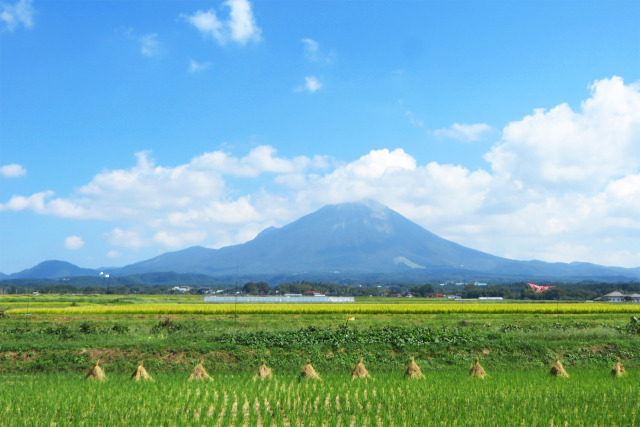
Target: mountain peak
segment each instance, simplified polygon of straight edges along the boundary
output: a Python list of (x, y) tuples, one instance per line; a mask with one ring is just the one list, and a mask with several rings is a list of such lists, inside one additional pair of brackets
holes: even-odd
[[(561, 278), (574, 277), (639, 277), (640, 270), (613, 269), (592, 265), (515, 261), (480, 252), (441, 238), (389, 208), (373, 200), (328, 205), (280, 228), (268, 227), (247, 243), (216, 249), (197, 247), (163, 254), (154, 258), (111, 271), (111, 276), (157, 272), (196, 273), (214, 276), (238, 276), (275, 280), (301, 280), (317, 278), (324, 280), (361, 280), (365, 277), (401, 281), (405, 280), (422, 281), (432, 278), (451, 278), (526, 277), (528, 281), (533, 277)], [(18, 274), (22, 277), (64, 277), (96, 274), (93, 270), (81, 269), (71, 264), (58, 261), (48, 261)]]
[(97, 270), (82, 268), (66, 261), (54, 260), (46, 260), (33, 267), (8, 276), (9, 279), (28, 278), (59, 278), (77, 276), (90, 276), (97, 275)]

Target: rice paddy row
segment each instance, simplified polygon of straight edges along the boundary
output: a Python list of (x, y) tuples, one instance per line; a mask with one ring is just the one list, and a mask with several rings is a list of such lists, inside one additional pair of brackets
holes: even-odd
[(98, 305), (70, 306), (63, 307), (55, 306), (43, 306), (33, 307), (15, 306), (6, 310), (7, 315), (22, 314), (75, 315), (207, 315), (250, 314), (417, 314), (446, 314), (467, 313), (492, 314), (640, 314), (640, 304), (574, 303), (511, 303), (465, 302), (435, 303), (424, 302), (426, 303), (370, 304), (349, 303), (343, 304), (307, 304), (303, 303), (287, 304), (254, 304), (250, 303), (232, 304), (220, 303), (185, 304), (175, 303), (161, 304)]
[(534, 371), (496, 371), (483, 381), (464, 376), (464, 371), (426, 371), (424, 380), (408, 380), (397, 374), (386, 372), (377, 373), (368, 379), (348, 380), (343, 373), (322, 374), (322, 381), (299, 381), (299, 373), (279, 374), (266, 381), (252, 381), (252, 373), (217, 373), (210, 381), (187, 381), (183, 374), (158, 373), (153, 381), (132, 382), (126, 374), (110, 374), (107, 382), (87, 381), (76, 374), (67, 373), (45, 374), (0, 374), (0, 426), (19, 425), (172, 425), (269, 426), (302, 425), (306, 426), (351, 425), (375, 426), (388, 425), (461, 425), (469, 426), (500, 425), (560, 425), (627, 426), (638, 425), (640, 376), (636, 370), (630, 371), (626, 377), (616, 378), (601, 370), (574, 370), (570, 378), (560, 379)]

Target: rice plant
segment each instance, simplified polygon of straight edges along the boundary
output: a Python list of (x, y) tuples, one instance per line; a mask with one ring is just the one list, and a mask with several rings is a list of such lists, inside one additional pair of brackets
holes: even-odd
[(27, 308), (19, 306), (7, 310), (8, 315), (29, 313), (34, 314), (63, 315), (178, 315), (182, 314), (191, 315), (249, 314), (347, 314), (351, 315), (366, 314), (445, 314), (468, 313), (491, 314), (573, 314), (640, 313), (640, 304), (576, 303), (561, 303), (557, 304), (541, 303), (487, 303), (465, 302), (435, 303), (426, 302), (425, 303), (371, 304), (348, 303), (344, 304), (319, 303), (271, 304), (242, 303), (237, 305), (231, 304), (204, 303), (198, 304), (163, 303), (155, 304), (103, 305), (86, 305), (59, 307), (55, 306), (44, 306)]
[(54, 374), (5, 374), (0, 377), (0, 426), (17, 425), (271, 425), (275, 426), (290, 425), (469, 425), (638, 425), (640, 376), (636, 370), (618, 379), (605, 370), (574, 370), (570, 378), (554, 378), (545, 370), (513, 371), (493, 371), (484, 381), (469, 377), (467, 371), (427, 371), (423, 380), (409, 380), (400, 372), (371, 372), (371, 378), (352, 381), (348, 371), (322, 374), (322, 381), (300, 381), (296, 372), (274, 373), (274, 378), (261, 381), (252, 381), (252, 373), (214, 373), (212, 381), (188, 381), (188, 374), (158, 373), (152, 382), (133, 382), (128, 374), (108, 374), (106, 381), (86, 380), (76, 373)]

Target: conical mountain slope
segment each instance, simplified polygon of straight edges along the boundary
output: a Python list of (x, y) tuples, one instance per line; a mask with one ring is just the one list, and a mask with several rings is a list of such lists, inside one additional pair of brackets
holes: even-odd
[(211, 274), (233, 274), (238, 266), (244, 274), (354, 273), (378, 273), (438, 269), (459, 269), (475, 271), (488, 271), (514, 262), (467, 248), (439, 237), (384, 206), (374, 202), (328, 205), (319, 210), (281, 228), (269, 228), (247, 243), (215, 250), (195, 247), (163, 255), (122, 269), (118, 274), (128, 274), (155, 271), (169, 271)]
[[(120, 268), (109, 268), (112, 277), (146, 273), (196, 273), (219, 277), (225, 280), (240, 275), (245, 280), (268, 280), (275, 282), (286, 280), (363, 280), (377, 279), (418, 282), (435, 278), (473, 280), (491, 279), (528, 280), (535, 278), (573, 281), (596, 278), (611, 281), (640, 280), (640, 268), (606, 267), (588, 263), (548, 263), (540, 261), (514, 261), (467, 248), (439, 237), (379, 203), (369, 201), (358, 203), (346, 203), (326, 206), (281, 228), (269, 227), (248, 243), (216, 249), (193, 247), (176, 252), (166, 253), (154, 258)], [(96, 276), (99, 270), (83, 269), (62, 261), (46, 261), (33, 268), (12, 275), (7, 278), (44, 277)]]

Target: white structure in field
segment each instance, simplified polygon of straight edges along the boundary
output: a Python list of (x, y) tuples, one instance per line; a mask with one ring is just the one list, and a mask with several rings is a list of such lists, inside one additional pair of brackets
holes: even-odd
[(285, 296), (279, 297), (205, 297), (203, 301), (211, 303), (290, 303), (355, 303), (354, 297), (339, 297), (317, 296), (310, 297), (300, 296)]
[(596, 298), (595, 300), (598, 301), (621, 302), (629, 302), (640, 303), (640, 294), (624, 294), (618, 291), (614, 291), (607, 294), (601, 297)]

